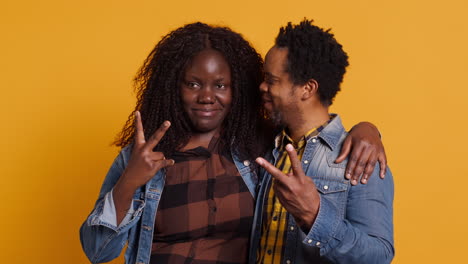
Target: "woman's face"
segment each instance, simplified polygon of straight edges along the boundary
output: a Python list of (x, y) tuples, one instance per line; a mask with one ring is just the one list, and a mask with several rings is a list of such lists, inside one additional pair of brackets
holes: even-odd
[(184, 109), (188, 115), (193, 126), (196, 132), (203, 133), (214, 132), (219, 130), (231, 107), (232, 96), (230, 67), (221, 53), (212, 49), (205, 49), (194, 56), (189, 62), (181, 83), (181, 95)]

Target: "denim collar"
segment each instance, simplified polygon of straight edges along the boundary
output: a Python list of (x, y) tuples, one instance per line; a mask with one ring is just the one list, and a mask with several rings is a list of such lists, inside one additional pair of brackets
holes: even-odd
[(324, 128), (318, 136), (320, 138), (329, 146), (332, 151), (337, 147), (340, 142), (340, 141), (341, 136), (345, 130), (342, 124), (340, 116), (337, 114), (330, 114), (334, 116), (333, 120)]
[[(323, 130), (321, 130), (317, 137), (321, 139), (329, 146), (331, 150), (335, 149), (339, 143), (341, 135), (344, 130), (341, 120), (340, 115), (332, 113), (330, 116), (332, 120), (325, 126)], [(279, 133), (275, 138), (275, 148), (279, 148), (281, 145), (283, 137), (283, 133)], [(316, 138), (315, 136), (307, 138), (307, 144), (312, 138)]]

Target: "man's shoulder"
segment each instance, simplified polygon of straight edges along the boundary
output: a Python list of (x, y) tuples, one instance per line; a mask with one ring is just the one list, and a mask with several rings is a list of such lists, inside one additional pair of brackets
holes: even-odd
[(347, 160), (346, 160), (341, 163), (337, 164), (334, 162), (339, 155), (344, 141), (348, 134), (344, 128), (341, 119), (339, 115), (333, 114), (333, 118), (327, 126), (322, 130), (318, 136), (321, 142), (325, 148), (325, 152), (328, 163), (331, 167), (336, 167), (343, 168), (346, 166)]
[(341, 117), (337, 114), (331, 114), (330, 116), (332, 117), (331, 121), (326, 125), (320, 133), (319, 136), (332, 150), (335, 150), (336, 148), (340, 148), (347, 134), (342, 124)]

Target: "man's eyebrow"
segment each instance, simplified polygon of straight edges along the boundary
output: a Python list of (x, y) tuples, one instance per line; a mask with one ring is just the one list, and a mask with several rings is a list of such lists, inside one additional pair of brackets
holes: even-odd
[(280, 78), (276, 76), (269, 72), (265, 72), (266, 77), (278, 80)]

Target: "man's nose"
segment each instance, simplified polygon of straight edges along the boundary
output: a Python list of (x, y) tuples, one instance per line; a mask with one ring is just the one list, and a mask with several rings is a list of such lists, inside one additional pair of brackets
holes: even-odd
[(215, 88), (207, 86), (209, 87), (203, 87), (200, 91), (198, 98), (198, 102), (204, 104), (211, 104), (215, 103), (216, 99), (215, 92), (214, 94), (214, 89)]
[(265, 81), (263, 81), (260, 85), (259, 87), (261, 92), (267, 92), (268, 90), (268, 89), (267, 85)]

